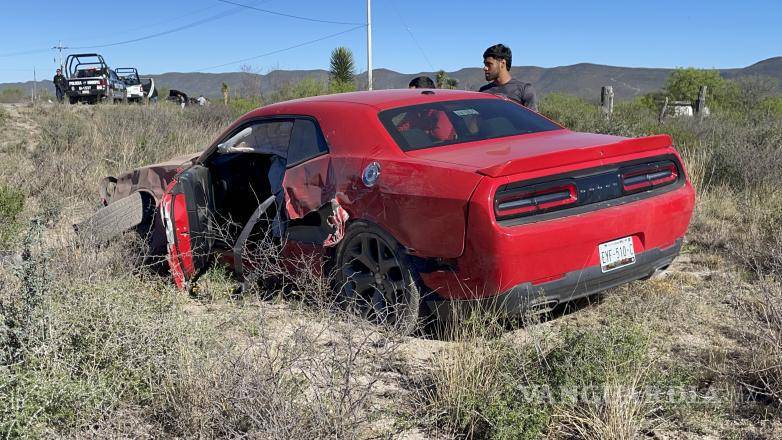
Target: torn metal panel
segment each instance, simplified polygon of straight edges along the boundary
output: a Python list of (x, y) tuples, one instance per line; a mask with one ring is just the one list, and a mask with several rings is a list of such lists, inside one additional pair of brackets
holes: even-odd
[(106, 205), (138, 191), (145, 191), (154, 197), (156, 201), (160, 201), (168, 184), (180, 170), (190, 165), (201, 153), (196, 153), (177, 157), (167, 161), (139, 168), (113, 178), (108, 176), (102, 180), (100, 191)]
[(283, 187), (285, 195), (285, 206), (289, 219), (293, 220), (301, 218), (325, 205), (335, 198), (336, 194), (335, 176), (331, 156), (325, 155), (287, 170), (283, 182)]
[(334, 246), (340, 242), (345, 234), (346, 225), (349, 218), (349, 214), (339, 203), (335, 198), (330, 202), (331, 214), (326, 217), (326, 223), (331, 230), (323, 244), (324, 246), (329, 247)]

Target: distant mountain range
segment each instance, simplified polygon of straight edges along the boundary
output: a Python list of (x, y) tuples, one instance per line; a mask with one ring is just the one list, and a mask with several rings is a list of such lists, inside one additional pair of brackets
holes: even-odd
[[(673, 69), (657, 68), (633, 68), (582, 63), (573, 65), (550, 68), (530, 66), (512, 67), (512, 76), (532, 83), (541, 96), (555, 91), (570, 94), (597, 101), (602, 86), (613, 86), (617, 100), (625, 100), (661, 89)], [(329, 73), (325, 70), (277, 70), (263, 75), (243, 72), (221, 73), (179, 73), (175, 72), (152, 75), (141, 75), (154, 77), (159, 88), (176, 89), (193, 96), (202, 95), (213, 98), (221, 96), (221, 83), (227, 83), (233, 92), (260, 88), (263, 93), (269, 93), (282, 87), (310, 77), (320, 81), (327, 81)], [(767, 76), (776, 79), (782, 93), (782, 57), (773, 57), (743, 68), (721, 69), (721, 74), (727, 78), (757, 75)], [(386, 69), (374, 69), (374, 85), (376, 89), (404, 88), (413, 77), (420, 75), (428, 75), (434, 79), (434, 72), (423, 72), (412, 74), (405, 74)], [(464, 68), (454, 72), (448, 72), (449, 76), (458, 80), (460, 89), (476, 90), (485, 83), (481, 68)], [(21, 83), (0, 83), (0, 88), (19, 87), (29, 92), (33, 86), (33, 81)], [(53, 84), (48, 81), (38, 81), (38, 87), (43, 87), (54, 93)], [(366, 72), (358, 78), (359, 86), (366, 83)]]

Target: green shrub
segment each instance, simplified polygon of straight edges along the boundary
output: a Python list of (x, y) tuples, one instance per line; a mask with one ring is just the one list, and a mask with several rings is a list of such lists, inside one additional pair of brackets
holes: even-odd
[(574, 96), (556, 93), (552, 93), (545, 96), (541, 101), (539, 105), (539, 111), (547, 117), (574, 131), (598, 131), (594, 129), (605, 125), (604, 119), (597, 105), (591, 104), (581, 98)]
[(155, 295), (148, 285), (132, 277), (124, 277), (108, 282), (78, 283), (65, 287), (51, 286), (44, 290), (45, 295), (39, 308), (44, 312), (45, 334), (36, 341), (37, 347), (26, 347), (24, 359), (0, 371), (0, 432), (17, 432), (35, 436), (45, 432), (64, 435), (101, 416), (128, 405), (150, 406), (178, 374), (182, 358), (199, 357), (199, 347), (206, 346), (200, 338), (199, 327), (187, 322), (176, 303), (176, 296), (171, 294)]
[(609, 421), (632, 433), (640, 430), (647, 412), (647, 403), (636, 395), (650, 385), (662, 386), (681, 382), (678, 378), (671, 379), (670, 374), (657, 368), (651, 357), (649, 331), (638, 325), (618, 321), (604, 327), (575, 328), (566, 326), (557, 336), (546, 334), (521, 348), (501, 339), (478, 338), (459, 342), (435, 366), (433, 381), (435, 390), (428, 398), (430, 414), (436, 414), (435, 422), (458, 434), (476, 438), (527, 439), (540, 438), (560, 423), (567, 425), (581, 419), (578, 412), (585, 408), (592, 409), (593, 418), (604, 417), (605, 407), (616, 403), (605, 399), (607, 394), (618, 394), (630, 417), (623, 426), (618, 418)]
[(322, 95), (330, 93), (328, 84), (312, 77), (308, 77), (294, 84), (284, 86), (271, 94), (268, 103), (273, 103), (295, 99)]
[(263, 101), (260, 100), (260, 98), (234, 98), (229, 101), (229, 106), (231, 113), (237, 117), (264, 105)]
[(671, 73), (666, 82), (665, 89), (666, 94), (673, 100), (695, 102), (698, 98), (700, 86), (707, 86), (707, 105), (711, 110), (727, 109), (735, 105), (739, 91), (738, 85), (734, 82), (724, 79), (717, 70), (689, 68), (678, 68)]
[(759, 103), (758, 108), (761, 112), (766, 112), (777, 118), (782, 117), (782, 96), (776, 96), (770, 97), (764, 99)]
[(25, 197), (21, 191), (5, 185), (0, 184), (0, 250), (9, 249), (17, 238), (21, 225), (19, 217), (24, 207)]
[(28, 99), (29, 95), (23, 89), (16, 87), (7, 87), (0, 90), (0, 103), (16, 103), (21, 102)]

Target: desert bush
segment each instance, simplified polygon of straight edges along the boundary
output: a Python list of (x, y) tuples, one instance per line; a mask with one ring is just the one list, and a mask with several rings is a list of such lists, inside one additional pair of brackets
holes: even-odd
[(782, 117), (782, 96), (776, 96), (770, 97), (764, 99), (759, 103), (758, 108), (759, 111), (766, 113), (777, 118)]
[(190, 348), (197, 352), (198, 343), (191, 341), (192, 346), (182, 343), (185, 336), (195, 337), (198, 326), (188, 325), (177, 306), (176, 295), (160, 295), (162, 286), (146, 283), (136, 277), (114, 273), (109, 280), (98, 280), (95, 273), (67, 273), (70, 267), (53, 258), (58, 253), (41, 245), (41, 226), (32, 228), (22, 247), (22, 260), (16, 269), (17, 281), (0, 292), (0, 313), (3, 323), (0, 327), (0, 346), (3, 356), (0, 365), (0, 431), (5, 437), (63, 435), (80, 430), (84, 425), (125, 405), (147, 405), (161, 389), (164, 379), (177, 372), (183, 349)]
[(712, 110), (729, 108), (735, 105), (739, 89), (737, 84), (723, 78), (717, 70), (689, 68), (678, 68), (672, 72), (666, 82), (664, 92), (674, 100), (696, 101), (700, 86), (707, 86), (707, 104)]
[(605, 120), (597, 105), (592, 104), (581, 98), (569, 95), (556, 93), (547, 94), (540, 102), (539, 107), (540, 113), (557, 122), (569, 129), (576, 131), (595, 131), (595, 127), (603, 127), (605, 124)]
[[(45, 107), (31, 114), (41, 128), (41, 141), (30, 157), (38, 166), (31, 169), (20, 169), (16, 178), (22, 191), (44, 200), (50, 209), (53, 222), (64, 210), (83, 209), (87, 206), (93, 209), (97, 200), (97, 185), (102, 177), (122, 173), (134, 168), (188, 153), (195, 153), (205, 148), (232, 119), (229, 111), (222, 106), (215, 105), (182, 109), (178, 107), (160, 105), (156, 106), (98, 106), (86, 108)], [(71, 201), (68, 206), (61, 205), (68, 197)]]
[(4, 184), (0, 184), (0, 251), (10, 249), (21, 227), (20, 215), (24, 207), (25, 199), (24, 194), (20, 191)]
[(28, 354), (35, 351), (42, 343), (46, 335), (45, 310), (51, 275), (46, 271), (47, 255), (40, 250), (41, 238), (41, 226), (34, 222), (26, 236), (22, 246), (22, 261), (15, 269), (16, 283), (12, 286), (5, 286), (0, 297), (0, 366), (10, 366), (25, 360)]
[(264, 105), (264, 102), (259, 98), (236, 98), (229, 101), (229, 108), (233, 115), (237, 117)]
[(744, 324), (737, 329), (746, 350), (734, 365), (738, 379), (755, 400), (772, 402), (778, 411), (782, 406), (782, 284), (777, 277), (764, 277), (761, 281), (750, 286), (740, 284), (736, 286), (733, 301), (739, 320)]
[(23, 89), (16, 87), (7, 87), (0, 90), (0, 103), (16, 103), (21, 102), (27, 99), (28, 95)]
[(650, 421), (651, 411), (658, 406), (642, 393), (650, 386), (665, 387), (678, 382), (656, 366), (651, 353), (649, 331), (635, 324), (620, 321), (611, 323), (604, 327), (580, 328), (565, 327), (559, 334), (547, 333), (535, 335), (520, 347), (502, 339), (474, 338), (475, 332), (455, 345), (434, 365), (431, 390), (424, 393), (430, 420), (454, 433), (477, 438), (536, 438), (548, 434), (559, 434), (581, 438), (634, 438)]
[(330, 93), (329, 85), (312, 77), (308, 77), (294, 84), (286, 85), (272, 93), (268, 98), (268, 104), (295, 99), (321, 95)]
[(373, 328), (319, 311), (302, 309), (302, 314), (282, 322), (269, 319), (271, 310), (266, 309), (259, 314), (242, 318), (244, 327), (234, 340), (210, 351), (210, 356), (189, 360), (183, 374), (172, 384), (162, 407), (169, 432), (187, 437), (198, 436), (205, 437), (246, 436), (254, 438), (357, 438), (371, 417), (369, 401), (389, 359), (393, 359), (396, 343)]

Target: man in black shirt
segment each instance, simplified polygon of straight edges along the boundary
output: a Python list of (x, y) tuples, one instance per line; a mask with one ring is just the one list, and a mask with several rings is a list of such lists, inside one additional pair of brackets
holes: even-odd
[(55, 85), (57, 101), (61, 103), (63, 102), (65, 92), (67, 88), (67, 82), (65, 77), (61, 74), (61, 69), (57, 69), (56, 74), (53, 79), (54, 87)]
[(484, 72), (486, 80), (491, 82), (478, 89), (480, 91), (502, 96), (518, 102), (533, 111), (537, 111), (537, 99), (534, 89), (530, 83), (526, 83), (512, 78), (510, 72), (512, 57), (510, 48), (501, 44), (497, 44), (488, 48), (483, 54), (484, 62)]

